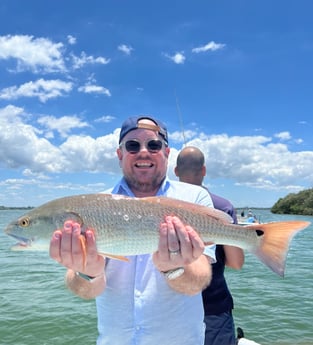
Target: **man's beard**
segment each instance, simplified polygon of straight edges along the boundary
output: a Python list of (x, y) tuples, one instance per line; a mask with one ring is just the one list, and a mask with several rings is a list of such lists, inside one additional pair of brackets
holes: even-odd
[(145, 193), (153, 192), (154, 194), (158, 190), (161, 185), (163, 180), (164, 180), (165, 176), (157, 175), (152, 179), (148, 182), (142, 183), (135, 179), (130, 176), (125, 177), (126, 180), (131, 190), (140, 192)]

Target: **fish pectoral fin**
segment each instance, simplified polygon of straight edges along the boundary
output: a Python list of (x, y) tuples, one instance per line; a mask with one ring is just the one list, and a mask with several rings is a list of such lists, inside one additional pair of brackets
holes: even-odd
[(118, 260), (126, 262), (129, 262), (129, 259), (124, 256), (112, 254), (104, 253), (99, 252), (98, 254), (111, 259)]
[(205, 241), (204, 244), (206, 246), (210, 246), (216, 244), (213, 242), (209, 241)]
[(82, 247), (83, 253), (83, 267), (86, 268), (86, 261), (87, 253), (86, 244), (86, 240), (85, 236), (81, 235), (80, 235), (79, 239)]

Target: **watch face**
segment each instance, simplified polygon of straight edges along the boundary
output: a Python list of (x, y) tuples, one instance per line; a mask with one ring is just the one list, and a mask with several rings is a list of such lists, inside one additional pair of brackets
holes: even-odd
[(168, 280), (172, 280), (177, 278), (183, 274), (184, 273), (184, 269), (183, 267), (179, 267), (179, 268), (166, 272), (165, 275)]

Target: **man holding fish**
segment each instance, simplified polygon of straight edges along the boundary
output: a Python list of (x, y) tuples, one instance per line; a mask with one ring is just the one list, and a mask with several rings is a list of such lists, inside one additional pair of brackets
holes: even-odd
[[(74, 221), (66, 221), (63, 228), (55, 231), (50, 244), (50, 257), (69, 269), (66, 276), (67, 286), (76, 294), (83, 298), (96, 298), (98, 317), (98, 328), (99, 334), (97, 345), (111, 344), (122, 345), (153, 345), (166, 344), (204, 345), (203, 310), (201, 292), (211, 281), (211, 258), (214, 258), (214, 249), (205, 248), (203, 241), (192, 227), (183, 223), (181, 219), (174, 215), (167, 215), (159, 227), (159, 242), (157, 250), (152, 254), (128, 256), (128, 262), (114, 258), (104, 257), (98, 253), (93, 229), (85, 230), (86, 248), (82, 245), (80, 225)], [(201, 187), (183, 184), (177, 181), (170, 181), (166, 176), (169, 152), (167, 130), (163, 123), (149, 116), (128, 118), (122, 125), (117, 152), (120, 166), (123, 172), (123, 178), (110, 192), (134, 197), (165, 196), (213, 207), (212, 201), (208, 193)]]
[(201, 187), (167, 179), (166, 174), (169, 151), (166, 128), (161, 122), (149, 117), (131, 117), (122, 126), (117, 154), (124, 176), (109, 194), (89, 194), (69, 196), (53, 200), (31, 210), (9, 223), (4, 232), (19, 242), (15, 247), (34, 250), (50, 250), (50, 256), (68, 269), (66, 280), (69, 288), (83, 298), (96, 298), (98, 314), (98, 326), (99, 334), (97, 345), (111, 344), (124, 345), (153, 345), (166, 344), (203, 345), (204, 336), (203, 309), (200, 291), (209, 285), (212, 278), (211, 259), (215, 253), (206, 246), (213, 243), (238, 247), (251, 253), (280, 276), (284, 276), (286, 260), (290, 242), (294, 235), (310, 225), (308, 221), (294, 220), (241, 226), (233, 223), (232, 218), (226, 213), (213, 208), (211, 196)]

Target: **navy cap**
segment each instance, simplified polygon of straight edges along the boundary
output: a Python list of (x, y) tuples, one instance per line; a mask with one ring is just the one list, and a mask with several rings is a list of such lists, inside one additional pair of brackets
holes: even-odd
[[(131, 131), (139, 128), (152, 130), (158, 132), (163, 138), (167, 146), (168, 144), (168, 136), (166, 126), (160, 121), (148, 116), (134, 116), (127, 119), (126, 119), (122, 125), (120, 133), (119, 142), (120, 143), (127, 133)], [(143, 123), (137, 123), (142, 119), (147, 119), (152, 121), (156, 124), (155, 125)]]

